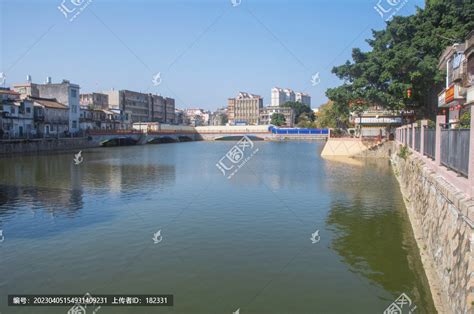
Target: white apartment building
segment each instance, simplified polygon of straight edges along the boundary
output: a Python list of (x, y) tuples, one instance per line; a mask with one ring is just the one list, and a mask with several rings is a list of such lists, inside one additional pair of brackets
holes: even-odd
[(308, 94), (301, 92), (297, 92), (295, 95), (296, 102), (299, 102), (307, 105), (311, 107), (311, 96), (308, 95)]
[(293, 90), (289, 89), (283, 89), (278, 87), (274, 87), (271, 91), (271, 106), (280, 106), (287, 102), (294, 102), (296, 98), (295, 99), (295, 94)]

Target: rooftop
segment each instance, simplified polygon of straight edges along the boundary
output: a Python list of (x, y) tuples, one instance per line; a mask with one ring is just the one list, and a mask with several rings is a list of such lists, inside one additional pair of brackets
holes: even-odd
[(69, 107), (63, 104), (58, 102), (55, 98), (45, 98), (29, 96), (28, 98), (38, 104), (48, 108), (61, 109), (68, 109)]

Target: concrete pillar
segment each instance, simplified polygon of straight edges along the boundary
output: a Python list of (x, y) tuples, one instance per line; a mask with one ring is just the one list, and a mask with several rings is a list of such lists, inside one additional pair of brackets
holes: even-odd
[(421, 130), (420, 142), (421, 140), (420, 147), (420, 152), (421, 156), (424, 156), (424, 145), (425, 129), (428, 125), (428, 120), (422, 120), (421, 123), (421, 127), (420, 132)]
[(474, 198), (474, 104), (471, 104), (470, 107), (471, 118), (470, 125), (470, 139), (469, 156), (469, 160), (468, 177), (470, 189), (470, 196)]
[(411, 133), (412, 141), (412, 145), (411, 147), (414, 151), (415, 149), (415, 128), (417, 124), (416, 123), (412, 123), (411, 125), (412, 135)]
[(436, 129), (435, 148), (435, 161), (436, 165), (440, 166), (441, 164), (441, 130), (442, 126), (439, 124), (445, 124), (446, 122), (446, 116), (444, 115), (437, 115), (436, 120)]

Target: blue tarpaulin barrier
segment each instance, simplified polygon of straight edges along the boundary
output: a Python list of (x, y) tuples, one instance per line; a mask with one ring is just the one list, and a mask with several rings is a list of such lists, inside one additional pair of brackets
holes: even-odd
[(270, 125), (269, 130), (274, 134), (320, 134), (327, 135), (328, 133), (328, 129), (307, 128), (278, 128), (271, 126)]

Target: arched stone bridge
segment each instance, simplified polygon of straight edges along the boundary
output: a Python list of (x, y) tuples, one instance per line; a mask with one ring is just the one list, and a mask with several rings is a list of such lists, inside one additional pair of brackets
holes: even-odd
[(89, 139), (99, 146), (116, 145), (132, 145), (154, 143), (160, 143), (181, 142), (205, 140), (207, 141), (222, 140), (238, 140), (243, 136), (247, 136), (253, 140), (271, 140), (275, 141), (290, 140), (306, 140), (325, 139), (329, 136), (326, 129), (315, 133), (309, 132), (303, 133), (298, 129), (280, 129), (271, 131), (267, 126), (219, 126), (197, 127), (166, 125), (162, 125), (162, 129), (153, 131), (131, 130), (92, 130), (88, 132)]

